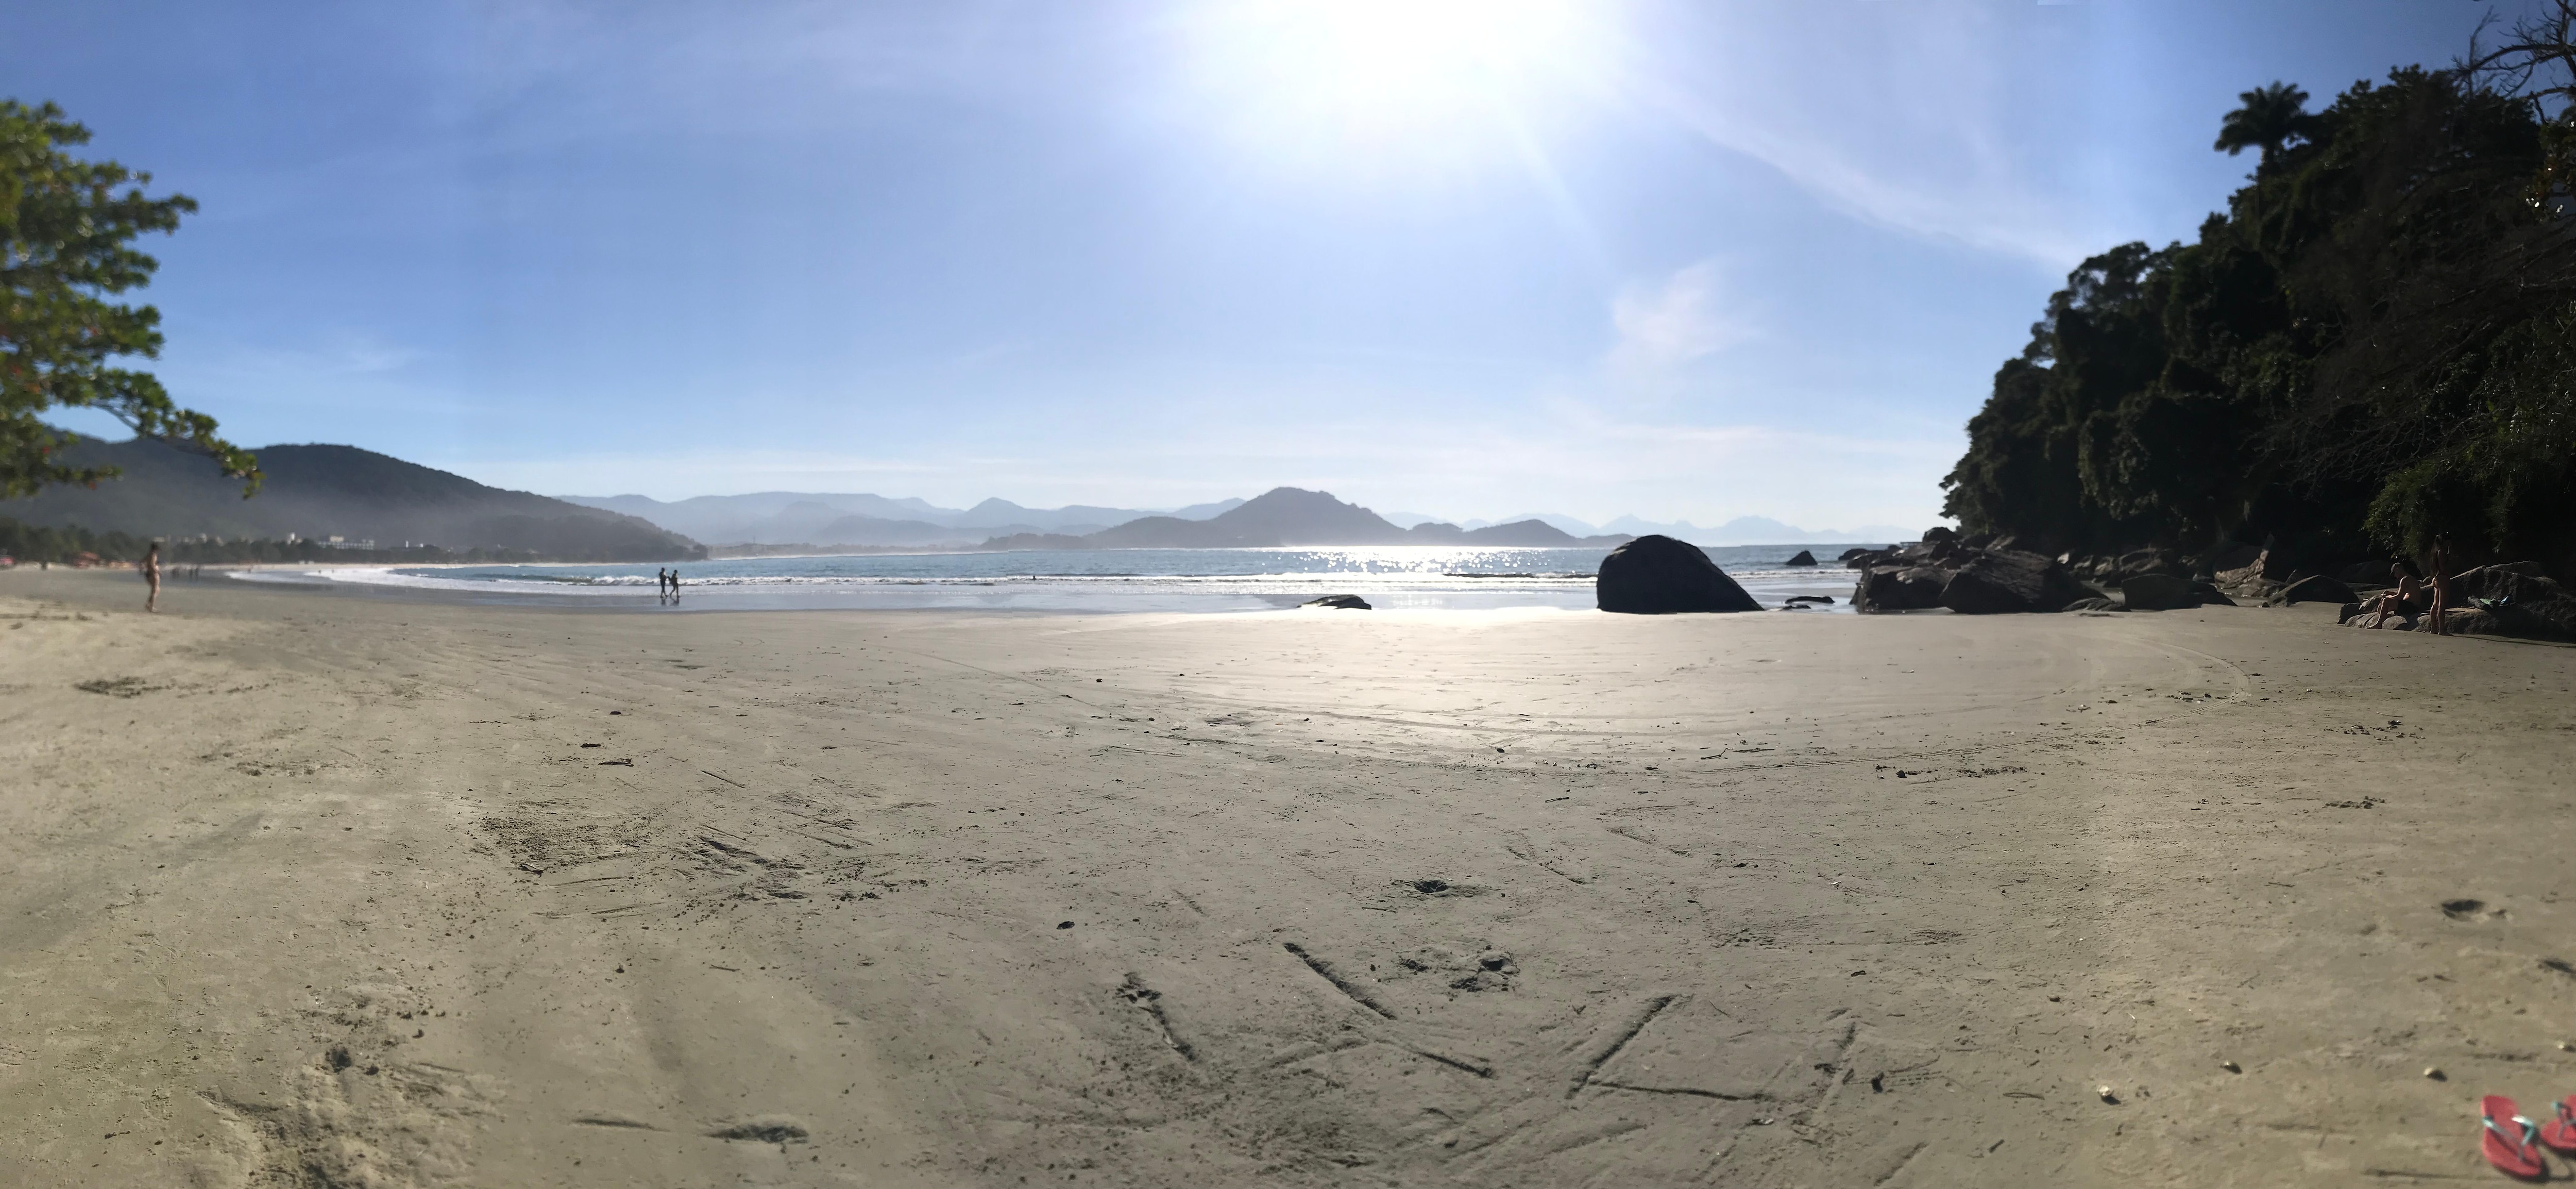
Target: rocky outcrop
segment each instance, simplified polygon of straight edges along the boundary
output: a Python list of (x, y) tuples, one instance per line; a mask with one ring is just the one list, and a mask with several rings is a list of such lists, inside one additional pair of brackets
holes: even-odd
[(2536, 563), (2527, 561), (2481, 567), (2459, 574), (2451, 583), (2455, 600), (2484, 612), (2494, 621), (2494, 633), (2538, 639), (2576, 640), (2576, 592), (2542, 574)]
[(1596, 603), (1601, 611), (1630, 614), (1759, 611), (1762, 607), (1698, 547), (1663, 535), (1645, 535), (1614, 548), (1602, 561), (1596, 579)]
[(1862, 570), (1853, 595), (1854, 609), (1866, 612), (1914, 610), (1940, 606), (1964, 613), (2054, 612), (2079, 599), (2102, 594), (2076, 580), (2059, 561), (2039, 554), (2011, 548), (2011, 539), (1975, 537), (1962, 540), (1951, 534), (1928, 533), (1923, 541), (1883, 550), (1864, 551), (1847, 563)]
[(2344, 583), (2328, 575), (2309, 575), (2288, 584), (2269, 600), (2266, 605), (2284, 605), (2302, 602), (2323, 602), (2348, 603), (2356, 601), (2355, 593)]
[(1372, 610), (1372, 606), (1359, 596), (1347, 594), (1321, 596), (1300, 605), (1304, 607), (1339, 609)]
[(1884, 612), (1929, 609), (1940, 605), (1941, 592), (1948, 579), (1947, 572), (1928, 566), (1887, 565), (1864, 570), (1852, 596), (1852, 605), (1860, 612)]
[(1974, 551), (1950, 577), (1942, 590), (1941, 605), (1962, 614), (2057, 612), (2073, 601), (2096, 594), (2069, 575), (2061, 564), (2042, 555), (2011, 550)]
[(1801, 550), (1794, 556), (1783, 563), (1784, 566), (1797, 567), (1813, 567), (1819, 564), (1811, 551)]

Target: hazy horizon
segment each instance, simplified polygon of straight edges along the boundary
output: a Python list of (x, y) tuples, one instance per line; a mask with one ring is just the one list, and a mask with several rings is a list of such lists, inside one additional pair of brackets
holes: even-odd
[(2487, 6), (2396, 3), (1823, 5), (1710, 9), (1675, 3), (1131, 2), (1070, 7), (987, 2), (925, 8), (434, 3), (363, 11), (276, 5), (20, 5), (0, 17), (0, 55), (18, 99), (57, 101), (98, 134), (88, 152), (143, 168), (203, 205), (174, 238), (146, 238), (170, 345), (153, 370), (236, 441), (348, 442), (515, 490), (635, 492), (668, 501), (716, 491), (896, 491), (960, 508), (996, 493), (1027, 506), (1179, 507), (1286, 484), (1440, 517), (1533, 507), (1580, 519), (1926, 526), (1992, 374), (2078, 259), (2127, 240), (2185, 238), (2251, 167), (2208, 146), (2239, 91), (2282, 78), (2325, 96), (2400, 63), (2450, 60)]

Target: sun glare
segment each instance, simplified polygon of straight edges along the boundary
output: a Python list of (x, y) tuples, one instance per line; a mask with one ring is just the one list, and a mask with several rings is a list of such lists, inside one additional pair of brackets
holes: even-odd
[(1558, 102), (1594, 75), (1607, 35), (1609, 5), (1545, 0), (1263, 0), (1217, 10), (1194, 51), (1204, 81), (1225, 92), (1265, 138), (1325, 150), (1378, 148), (1420, 151), (1497, 124), (1519, 124)]

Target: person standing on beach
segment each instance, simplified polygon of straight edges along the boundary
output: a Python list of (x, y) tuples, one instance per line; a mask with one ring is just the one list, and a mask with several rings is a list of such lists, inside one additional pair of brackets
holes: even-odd
[(2446, 537), (2437, 535), (2431, 545), (2430, 558), (2430, 577), (2431, 595), (2429, 613), (2434, 634), (2448, 636), (2447, 613), (2450, 606), (2450, 577), (2447, 571)]
[(140, 567), (148, 584), (147, 613), (157, 613), (157, 599), (161, 584), (161, 569), (159, 559), (159, 541), (154, 541), (150, 545)]
[(657, 598), (667, 599), (669, 583), (667, 570), (657, 567)]
[(669, 572), (670, 597), (675, 605), (679, 600), (681, 583), (680, 573), (676, 567), (672, 567)]

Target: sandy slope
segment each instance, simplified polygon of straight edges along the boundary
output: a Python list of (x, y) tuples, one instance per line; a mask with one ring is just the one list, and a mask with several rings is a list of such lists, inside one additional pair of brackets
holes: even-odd
[(2478, 1177), (2472, 1103), (2511, 1092), (2533, 1111), (2576, 1088), (2576, 915), (2574, 650), (2334, 630), (2320, 608), (2018, 618), (1299, 613), (1228, 617), (567, 613), (179, 583), (160, 618), (135, 615), (132, 576), (15, 572), (0, 589), (0, 1182), (16, 1185), (1781, 1185), (2360, 1184), (2371, 1175)]

